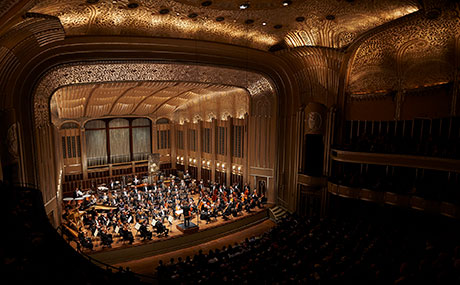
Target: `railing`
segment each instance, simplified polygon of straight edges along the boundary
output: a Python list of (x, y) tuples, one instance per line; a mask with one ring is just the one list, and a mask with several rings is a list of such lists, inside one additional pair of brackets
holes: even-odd
[(350, 151), (335, 149), (331, 149), (331, 158), (336, 161), (358, 163), (385, 165), (408, 167), (412, 167), (445, 171), (460, 172), (460, 160), (434, 157), (426, 157), (413, 155), (391, 154), (387, 154), (363, 152)]
[(387, 191), (378, 191), (356, 187), (351, 187), (333, 183), (328, 181), (328, 192), (331, 194), (347, 198), (357, 199), (361, 200), (387, 204), (397, 206), (410, 208), (443, 215), (448, 217), (460, 219), (460, 206), (447, 202), (430, 200), (417, 196), (400, 194)]

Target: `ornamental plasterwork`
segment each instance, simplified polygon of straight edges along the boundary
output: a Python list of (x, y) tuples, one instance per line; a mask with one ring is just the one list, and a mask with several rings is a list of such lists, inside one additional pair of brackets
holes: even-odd
[(56, 90), (62, 87), (78, 84), (109, 83), (119, 82), (160, 81), (172, 81), (189, 82), (190, 84), (199, 83), (234, 86), (247, 90), (250, 96), (256, 98), (260, 96), (265, 96), (274, 100), (275, 90), (274, 85), (265, 77), (258, 73), (242, 70), (229, 68), (210, 66), (167, 63), (141, 62), (98, 62), (96, 63), (86, 63), (62, 65), (52, 69), (45, 74), (40, 80), (36, 87), (34, 94), (35, 124), (39, 126), (45, 125), (50, 123), (50, 99)]
[[(204, 7), (200, 4), (204, 1), (186, 0), (100, 0), (93, 4), (80, 0), (38, 0), (38, 4), (30, 11), (59, 17), (68, 36), (87, 35), (114, 35), (147, 36), (194, 39), (220, 42), (267, 50), (275, 44), (284, 43), (289, 47), (308, 46), (323, 46), (337, 48), (343, 47), (354, 41), (359, 35), (373, 28), (416, 11), (421, 7), (417, 0), (348, 1), (330, 0), (293, 1), (289, 6), (283, 6), (281, 0), (250, 0), (250, 8), (243, 10), (239, 9), (240, 2), (230, 0), (212, 1), (212, 5)], [(138, 7), (130, 8), (132, 2), (138, 3)], [(197, 16), (190, 17), (191, 13)]]
[(379, 32), (366, 39), (359, 47), (350, 63), (349, 79), (347, 92), (353, 94), (409, 89), (446, 83), (453, 79), (455, 51), (455, 38), (460, 34), (460, 20), (455, 10), (446, 10), (436, 19), (428, 19), (423, 12), (411, 17), (404, 22)]

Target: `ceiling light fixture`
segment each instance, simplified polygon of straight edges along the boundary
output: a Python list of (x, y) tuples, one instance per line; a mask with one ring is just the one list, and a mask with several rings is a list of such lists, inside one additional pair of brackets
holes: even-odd
[(298, 22), (303, 22), (305, 19), (305, 17), (301, 16), (299, 18), (298, 16), (295, 20)]
[(265, 26), (268, 24), (265, 22), (263, 22), (262, 25)]
[(212, 1), (205, 1), (200, 4), (205, 7), (206, 7), (211, 5), (212, 3)]
[(253, 24), (254, 22), (255, 21), (251, 19), (247, 19), (245, 22), (245, 24)]
[(293, 1), (288, 0), (286, 0), (282, 2), (282, 5), (284, 6), (288, 6), (293, 3), (291, 2)]
[(220, 16), (216, 18), (216, 22), (217, 21), (219, 22), (224, 21), (224, 17)]
[(196, 13), (191, 13), (187, 16), (190, 18), (195, 18), (199, 15)]
[(248, 3), (243, 3), (239, 5), (239, 8), (242, 10), (248, 9), (250, 6), (250, 4)]

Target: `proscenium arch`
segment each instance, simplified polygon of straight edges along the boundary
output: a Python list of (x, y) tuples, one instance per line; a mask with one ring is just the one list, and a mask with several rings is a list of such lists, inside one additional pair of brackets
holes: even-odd
[(101, 61), (101, 62), (68, 64), (62, 65), (49, 70), (40, 80), (34, 92), (34, 124), (37, 129), (51, 122), (49, 103), (54, 92), (64, 86), (79, 84), (88, 84), (114, 82), (165, 81), (176, 81), (196, 83), (215, 84), (233, 86), (239, 87), (244, 89), (250, 94), (251, 98), (255, 98), (265, 96), (272, 100), (276, 100), (276, 88), (274, 84), (270, 79), (259, 73), (233, 68), (205, 65), (182, 64), (176, 63), (164, 63), (141, 61), (123, 62), (111, 61), (107, 62)]

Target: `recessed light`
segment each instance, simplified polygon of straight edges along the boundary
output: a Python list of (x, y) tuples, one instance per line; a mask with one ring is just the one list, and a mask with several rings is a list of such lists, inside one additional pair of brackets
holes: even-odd
[(334, 20), (335, 18), (335, 16), (330, 14), (326, 16), (326, 19), (329, 20)]
[(205, 7), (206, 7), (211, 5), (212, 3), (212, 1), (205, 1), (200, 4)]
[(288, 0), (284, 0), (282, 3), (283, 6), (287, 6), (293, 3), (291, 2), (293, 1)]
[(89, 4), (95, 4), (99, 2), (99, 0), (87, 0), (85, 1)]
[(219, 22), (224, 21), (225, 18), (221, 16), (220, 16), (216, 18), (216, 22), (217, 21)]
[(299, 18), (298, 16), (295, 20), (298, 22), (303, 22), (305, 19), (305, 17), (301, 16)]
[(190, 18), (195, 18), (199, 15), (196, 13), (191, 13), (187, 16)]
[(135, 2), (132, 2), (128, 4), (127, 7), (131, 9), (134, 9), (138, 7), (139, 5), (139, 4)]
[(278, 24), (273, 27), (276, 29), (281, 29), (282, 27), (282, 25), (280, 24)]
[(245, 24), (253, 24), (254, 22), (254, 20), (252, 19), (247, 19), (245, 22)]
[(171, 11), (169, 9), (165, 8), (163, 9), (162, 9), (158, 12), (163, 15), (166, 14), (167, 14)]
[(248, 3), (243, 3), (239, 5), (239, 8), (242, 10), (248, 9), (250, 6), (250, 4)]
[(265, 22), (263, 22), (262, 25), (265, 26), (268, 24)]

